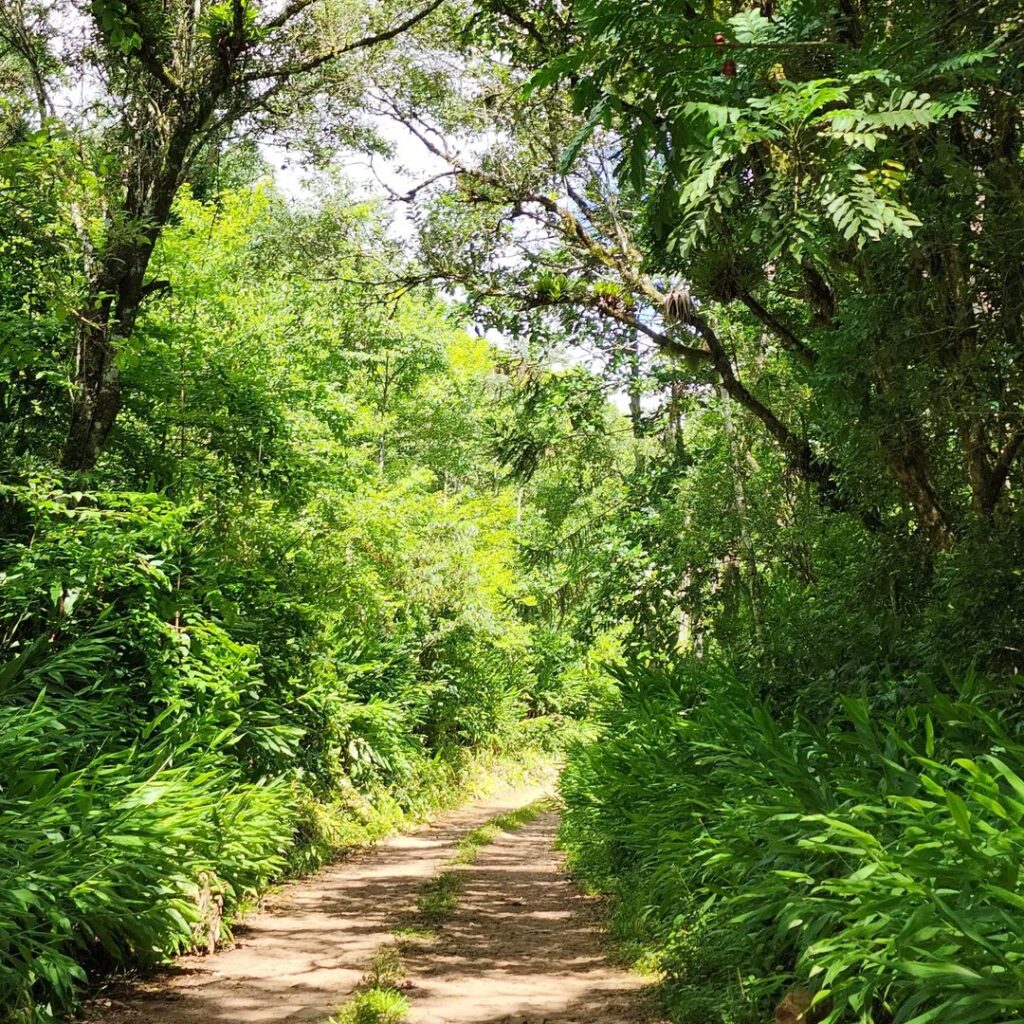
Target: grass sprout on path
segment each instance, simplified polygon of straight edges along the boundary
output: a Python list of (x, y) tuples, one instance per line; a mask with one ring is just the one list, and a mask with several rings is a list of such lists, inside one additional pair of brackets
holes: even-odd
[(405, 978), (405, 969), (399, 950), (387, 944), (377, 951), (370, 968), (363, 980), (363, 988), (332, 1017), (330, 1024), (402, 1024), (406, 1017), (409, 1007), (408, 999), (398, 990)]
[(408, 999), (393, 989), (371, 988), (355, 996), (332, 1020), (332, 1024), (402, 1024), (406, 1017), (409, 1007)]
[[(457, 905), (463, 881), (460, 871), (449, 867), (433, 879), (424, 890), (417, 904), (417, 919), (414, 925), (401, 930), (401, 934), (433, 937)], [(555, 807), (551, 798), (543, 798), (532, 803), (494, 817), (465, 835), (457, 844), (453, 865), (466, 865), (475, 861), (481, 850), (505, 833), (513, 832)]]
[(439, 927), (456, 907), (463, 880), (456, 871), (446, 870), (434, 878), (425, 888), (418, 902), (417, 909), (417, 917), (431, 929)]
[(555, 805), (551, 798), (545, 797), (523, 807), (496, 816), (470, 832), (457, 843), (454, 864), (469, 864), (475, 860), (481, 849), (493, 842), (504, 833), (512, 832), (530, 823), (542, 814), (552, 810)]

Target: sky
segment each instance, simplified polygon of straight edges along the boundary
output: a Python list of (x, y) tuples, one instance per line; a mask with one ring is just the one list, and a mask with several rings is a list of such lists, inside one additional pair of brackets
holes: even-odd
[[(372, 156), (362, 153), (341, 153), (334, 162), (355, 187), (359, 198), (373, 198), (388, 201), (392, 217), (392, 234), (399, 239), (410, 243), (415, 232), (405, 203), (391, 200), (389, 192), (403, 194), (428, 178), (448, 169), (447, 164), (430, 152), (402, 125), (390, 118), (374, 118), (373, 128), (393, 148), (390, 156)], [(318, 174), (297, 161), (293, 152), (271, 144), (262, 144), (261, 150), (274, 170), (276, 183), (288, 197), (303, 201), (314, 201)]]

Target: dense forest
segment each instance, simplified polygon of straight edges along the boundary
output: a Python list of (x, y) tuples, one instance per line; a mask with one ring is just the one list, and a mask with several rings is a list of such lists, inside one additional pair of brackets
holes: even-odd
[(1024, 1018), (1024, 501), (1024, 15), (1017, 0), (427, 0), (0, 0), (0, 1015), (19, 1023), (65, 1019), (100, 977), (203, 945), (211, 900), (229, 922), (272, 884), (458, 800), (478, 774), (561, 759), (562, 843), (575, 878), (607, 897), (613, 932), (626, 956), (656, 973), (673, 1023), (1004, 1024)]

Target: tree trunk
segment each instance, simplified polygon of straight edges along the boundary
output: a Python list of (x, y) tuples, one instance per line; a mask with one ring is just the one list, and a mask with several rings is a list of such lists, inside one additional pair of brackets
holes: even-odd
[(122, 404), (118, 370), (115, 361), (114, 345), (109, 335), (109, 327), (100, 323), (87, 323), (80, 326), (76, 342), (75, 390), (72, 402), (70, 424), (61, 460), (64, 469), (75, 473), (88, 472), (93, 468)]
[(93, 469), (122, 405), (120, 376), (116, 361), (118, 342), (131, 336), (145, 293), (143, 281), (154, 244), (147, 239), (134, 245), (112, 247), (100, 257), (101, 263), (90, 284), (88, 301), (77, 315), (76, 352), (74, 388), (69, 429), (61, 459), (62, 468), (75, 473), (87, 472)]
[(731, 407), (731, 399), (725, 388), (721, 387), (719, 392), (723, 413), (723, 421), (729, 453), (733, 479), (734, 505), (739, 527), (739, 540), (742, 558), (746, 572), (745, 588), (749, 603), (755, 639), (762, 654), (764, 649), (763, 611), (760, 581), (756, 552), (750, 527), (744, 475)]
[(917, 522), (932, 547), (938, 551), (947, 550), (953, 546), (954, 534), (950, 526), (947, 515), (929, 478), (922, 450), (910, 445), (899, 445), (887, 449), (886, 456), (890, 467), (903, 492), (909, 499), (914, 509)]
[(169, 129), (167, 147), (145, 154), (128, 163), (123, 175), (128, 179), (123, 205), (114, 220), (119, 223), (118, 234), (98, 254), (86, 256), (90, 264), (88, 298), (77, 318), (75, 377), (70, 424), (61, 460), (62, 467), (69, 472), (80, 473), (92, 471), (122, 406), (120, 376), (116, 362), (118, 344), (131, 338), (145, 295), (167, 283), (143, 284), (155, 245), (168, 219), (187, 162), (189, 146), (196, 133), (196, 127), (188, 122)]

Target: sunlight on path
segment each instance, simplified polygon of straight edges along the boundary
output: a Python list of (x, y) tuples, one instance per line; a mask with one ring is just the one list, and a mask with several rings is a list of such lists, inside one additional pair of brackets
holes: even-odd
[(88, 1008), (86, 1020), (115, 1024), (294, 1024), (298, 1022), (323, 1022), (353, 992), (377, 948), (393, 939), (389, 930), (414, 906), (425, 882), (453, 857), (458, 838), (495, 815), (538, 799), (545, 791), (530, 788), (493, 797), (446, 815), (409, 835), (400, 836), (323, 869), (315, 876), (289, 884), (273, 901), (271, 907), (235, 927), (236, 945), (212, 956), (182, 958), (153, 981), (137, 985), (121, 1000), (95, 1002)]
[(561, 857), (553, 847), (558, 815), (552, 812), (483, 848), (474, 864), (462, 868), (466, 875), (459, 906), (445, 924), (440, 940), (428, 946), (408, 949), (404, 954), (410, 985), (406, 993), (411, 1001), (408, 1024), (635, 1024), (652, 1024), (657, 1019), (648, 991), (650, 981), (611, 964), (595, 901), (580, 894), (564, 875)]

